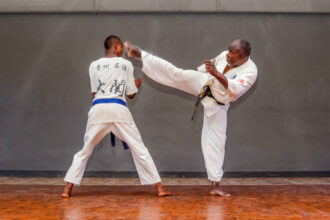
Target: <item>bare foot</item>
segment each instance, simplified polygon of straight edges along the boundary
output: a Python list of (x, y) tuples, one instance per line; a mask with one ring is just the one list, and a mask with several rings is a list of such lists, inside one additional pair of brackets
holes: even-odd
[(61, 195), (62, 198), (67, 198), (71, 197), (72, 190), (73, 188), (73, 184), (68, 182), (65, 187), (64, 190), (64, 191)]
[(211, 195), (220, 196), (226, 197), (230, 197), (232, 195), (219, 189), (212, 189), (210, 192)]
[(125, 48), (127, 52), (127, 56), (130, 57), (134, 57), (141, 58), (141, 53), (140, 48), (139, 50), (136, 46), (132, 45), (127, 41), (125, 41), (124, 44)]
[(159, 197), (163, 197), (172, 195), (171, 193), (164, 189), (161, 183), (159, 182), (160, 183), (156, 183), (155, 186), (157, 190), (157, 193)]
[(163, 191), (158, 191), (158, 197), (163, 197), (173, 195), (171, 193), (165, 190), (161, 190)]

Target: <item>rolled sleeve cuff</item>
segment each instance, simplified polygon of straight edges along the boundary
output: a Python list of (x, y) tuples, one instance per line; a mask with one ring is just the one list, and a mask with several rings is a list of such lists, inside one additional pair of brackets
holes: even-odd
[(130, 95), (138, 93), (138, 91), (137, 87), (130, 89), (126, 91), (126, 95)]

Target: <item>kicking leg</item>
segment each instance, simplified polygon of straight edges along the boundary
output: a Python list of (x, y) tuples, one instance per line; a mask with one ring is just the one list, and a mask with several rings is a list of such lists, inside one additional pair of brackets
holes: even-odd
[(148, 77), (161, 84), (178, 89), (196, 96), (196, 95), (200, 94), (204, 86), (212, 83), (214, 78), (209, 74), (192, 70), (184, 70), (175, 66), (169, 62), (163, 59), (143, 51), (132, 45), (127, 42), (124, 43), (127, 53), (129, 57), (133, 57), (142, 58), (143, 66), (142, 70)]

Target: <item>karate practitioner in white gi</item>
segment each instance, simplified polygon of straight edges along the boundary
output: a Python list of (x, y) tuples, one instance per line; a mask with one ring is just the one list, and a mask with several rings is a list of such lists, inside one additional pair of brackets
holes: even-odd
[(141, 78), (134, 80), (133, 69), (131, 62), (121, 57), (123, 46), (119, 37), (112, 35), (105, 39), (104, 45), (106, 52), (106, 57), (97, 60), (91, 63), (89, 70), (91, 90), (93, 97), (93, 105), (88, 114), (88, 118), (83, 148), (75, 154), (72, 164), (67, 173), (64, 180), (68, 182), (61, 197), (67, 198), (71, 196), (73, 185), (80, 185), (87, 162), (97, 144), (106, 136), (112, 133), (120, 139), (128, 144), (130, 150), (141, 182), (141, 184), (155, 184), (159, 196), (164, 196), (171, 195), (162, 186), (160, 177), (153, 161), (148, 151), (143, 142), (137, 127), (129, 110), (126, 106), (125, 96), (131, 99), (135, 96), (142, 82)]
[(142, 71), (149, 77), (159, 83), (168, 86), (181, 90), (201, 98), (205, 96), (201, 102), (204, 108), (204, 116), (202, 134), (202, 150), (208, 177), (212, 182), (211, 195), (230, 196), (230, 194), (220, 189), (220, 184), (223, 174), (222, 166), (224, 161), (227, 123), (227, 113), (230, 103), (236, 100), (245, 93), (255, 83), (257, 76), (257, 67), (250, 58), (250, 54), (251, 50), (249, 42), (242, 40), (235, 40), (229, 46), (228, 51), (224, 51), (219, 55), (210, 61), (204, 61), (204, 64), (199, 67), (198, 71), (192, 70), (184, 70), (177, 67), (165, 60), (155, 56), (132, 45), (128, 42), (124, 43), (129, 57), (141, 58), (143, 63)]

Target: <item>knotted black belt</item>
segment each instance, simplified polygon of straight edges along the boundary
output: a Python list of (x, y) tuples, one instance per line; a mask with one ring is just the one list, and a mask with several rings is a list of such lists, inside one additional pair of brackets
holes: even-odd
[(193, 114), (191, 120), (193, 120), (196, 113), (199, 105), (203, 98), (205, 98), (205, 96), (208, 96), (212, 98), (220, 105), (224, 105), (224, 104), (217, 101), (213, 96), (209, 86), (207, 85), (202, 88), (202, 92), (198, 95), (198, 97), (194, 107)]

